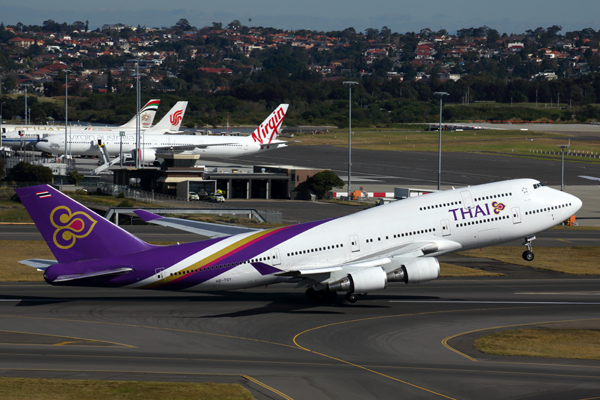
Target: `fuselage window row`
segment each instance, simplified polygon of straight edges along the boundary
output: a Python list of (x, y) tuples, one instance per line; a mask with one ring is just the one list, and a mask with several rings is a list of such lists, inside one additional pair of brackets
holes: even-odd
[(294, 256), (315, 252), (328, 250), (336, 248), (340, 248), (343, 247), (343, 244), (335, 244), (337, 245), (332, 245), (330, 246), (317, 248), (292, 252), (287, 254), (288, 257), (293, 256)]
[(217, 269), (228, 268), (248, 263), (253, 263), (271, 260), (271, 256), (266, 256), (268, 257), (264, 257), (248, 260), (235, 262), (224, 264), (215, 265), (207, 267), (189, 270), (186, 270), (173, 273), (170, 273), (170, 276), (175, 276), (182, 275), (204, 271)]
[(455, 205), (462, 204), (462, 202), (460, 201), (455, 201), (457, 202), (444, 203), (439, 205), (435, 205), (423, 207), (420, 208), (420, 211), (428, 210), (430, 209), (441, 208)]

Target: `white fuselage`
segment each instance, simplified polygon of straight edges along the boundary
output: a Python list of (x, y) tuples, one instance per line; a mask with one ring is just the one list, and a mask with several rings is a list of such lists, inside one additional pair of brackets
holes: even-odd
[[(175, 149), (211, 157), (232, 157), (250, 154), (263, 150), (268, 150), (285, 146), (285, 142), (280, 142), (269, 144), (262, 144), (254, 142), (251, 137), (225, 136), (168, 135), (156, 134), (143, 134), (140, 147), (142, 150)], [(130, 152), (136, 149), (136, 142), (135, 133), (128, 133), (121, 138), (118, 132), (107, 134), (85, 132), (78, 134), (73, 134), (68, 141), (67, 152), (72, 155), (98, 155), (98, 145), (103, 144), (111, 157), (119, 154), (122, 146), (123, 153)], [(38, 149), (55, 154), (64, 154), (65, 148), (65, 142), (64, 135), (52, 135), (37, 144)]]
[[(387, 273), (398, 268), (399, 263), (422, 257), (433, 257), (456, 251), (484, 247), (526, 237), (553, 227), (576, 213), (582, 204), (578, 197), (541, 185), (534, 179), (518, 179), (451, 190), (415, 197), (368, 209), (352, 215), (323, 222), (279, 242), (271, 247), (265, 247), (263, 252), (253, 258), (283, 271), (296, 271), (341, 266), (340, 271), (330, 273), (329, 281), (335, 281), (364, 266), (358, 264), (372, 262), (376, 264), (384, 257), (393, 260), (388, 264), (380, 263)], [(240, 264), (218, 276), (185, 290), (198, 291), (235, 289), (270, 284), (285, 281), (283, 277), (272, 274), (261, 274), (248, 262), (241, 260)], [(245, 233), (223, 239), (182, 261), (165, 269), (166, 275), (178, 273), (210, 255), (245, 246), (251, 233)], [(152, 283), (153, 277), (129, 286), (140, 287)]]

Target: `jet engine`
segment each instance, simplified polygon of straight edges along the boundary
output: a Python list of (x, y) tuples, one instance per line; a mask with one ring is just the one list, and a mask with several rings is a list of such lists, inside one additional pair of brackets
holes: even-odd
[(423, 258), (419, 258), (402, 265), (400, 268), (387, 274), (387, 280), (393, 282), (402, 281), (406, 283), (419, 283), (437, 279), (440, 275), (440, 269), (438, 260), (434, 257), (425, 257)]
[[(140, 164), (145, 165), (153, 165), (153, 164), (156, 160), (156, 150), (154, 149), (149, 149), (143, 148), (145, 149), (141, 150), (142, 156), (141, 154)], [(136, 155), (136, 151), (134, 150), (130, 152), (135, 163)]]
[(387, 278), (386, 273), (382, 267), (372, 267), (351, 273), (346, 277), (336, 282), (329, 284), (329, 291), (335, 291), (339, 290), (358, 293), (364, 293), (375, 290), (385, 289), (387, 285)]

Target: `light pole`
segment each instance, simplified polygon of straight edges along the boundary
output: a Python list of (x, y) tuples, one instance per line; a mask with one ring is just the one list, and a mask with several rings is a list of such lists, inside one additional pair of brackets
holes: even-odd
[(71, 71), (67, 69), (65, 71), (64, 69), (65, 75), (65, 150), (64, 155), (65, 161), (66, 163), (67, 155), (67, 141), (68, 127), (67, 129), (68, 123), (68, 73)]
[(562, 154), (561, 169), (561, 191), (564, 191), (564, 155), (565, 149), (569, 148), (570, 146), (570, 144), (566, 144), (568, 145), (559, 145), (559, 146), (561, 149)]
[(344, 81), (343, 84), (347, 84), (349, 87), (349, 126), (348, 149), (348, 188), (347, 186), (348, 192), (348, 199), (350, 200), (352, 199), (351, 194), (351, 137), (351, 91), (352, 85), (358, 84), (358, 82), (350, 81)]
[[(3, 115), (2, 113), (4, 102), (1, 102), (0, 105), (0, 149), (4, 148), (3, 147), (2, 140), (2, 123)], [(1, 82), (0, 84), (1, 86)]]
[(440, 97), (439, 108), (439, 138), (438, 161), (438, 179), (437, 190), (440, 190), (441, 184), (441, 150), (442, 136), (441, 132), (442, 128), (442, 99), (444, 95), (449, 95), (449, 93), (445, 92), (435, 92), (434, 95), (439, 95)]
[(28, 107), (28, 103), (27, 94), (28, 96), (27, 90), (27, 86), (25, 86), (25, 123), (26, 127), (28, 124), (27, 111)]
[(140, 146), (140, 113), (139, 111), (141, 107), (140, 102), (140, 93), (139, 70), (139, 59), (136, 59), (136, 104), (137, 108), (136, 121), (136, 169), (139, 169), (141, 165), (140, 160), (141, 155)]

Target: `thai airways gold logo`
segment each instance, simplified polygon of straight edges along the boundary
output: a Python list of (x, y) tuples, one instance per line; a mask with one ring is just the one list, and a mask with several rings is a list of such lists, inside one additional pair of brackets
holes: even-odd
[(502, 203), (494, 201), (493, 203), (492, 201), (492, 206), (494, 209), (493, 213), (498, 214), (506, 208), (506, 205)]
[(77, 240), (88, 236), (92, 231), (97, 221), (84, 212), (80, 211), (72, 213), (68, 207), (64, 206), (58, 206), (51, 211), (50, 218), (51, 223), (56, 229), (53, 235), (53, 242), (59, 249), (68, 249), (74, 246)]

